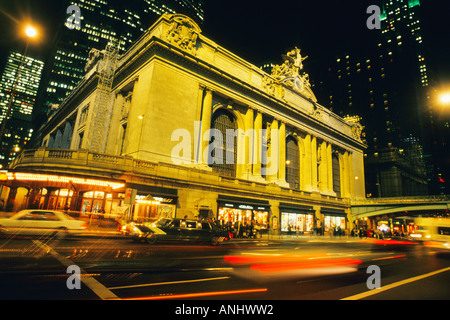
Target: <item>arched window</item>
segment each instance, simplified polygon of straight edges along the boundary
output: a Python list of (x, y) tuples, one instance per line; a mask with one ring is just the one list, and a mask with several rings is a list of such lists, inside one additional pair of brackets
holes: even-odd
[(237, 140), (236, 135), (237, 123), (235, 118), (229, 111), (222, 109), (217, 110), (212, 117), (212, 129), (216, 129), (215, 132), (220, 134), (213, 134), (209, 143), (213, 146), (213, 150), (210, 150), (210, 154), (214, 160), (210, 165), (213, 169), (213, 171), (225, 176), (234, 177), (236, 176), (237, 148)]
[(339, 158), (338, 154), (334, 153), (333, 152), (332, 160), (332, 164), (333, 182), (333, 190), (339, 198), (340, 196), (341, 198), (341, 188), (340, 173), (340, 169)]
[(298, 144), (295, 138), (290, 135), (286, 140), (286, 181), (291, 188), (299, 189), (300, 160), (299, 157), (299, 149)]

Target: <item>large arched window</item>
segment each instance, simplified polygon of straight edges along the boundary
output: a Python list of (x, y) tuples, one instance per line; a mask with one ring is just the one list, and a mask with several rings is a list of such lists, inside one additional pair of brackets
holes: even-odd
[(290, 135), (286, 140), (286, 181), (291, 188), (299, 189), (300, 162), (299, 155), (299, 147), (297, 142), (295, 138)]
[(235, 118), (229, 111), (222, 109), (217, 110), (212, 117), (212, 124), (211, 128), (215, 129), (212, 135), (210, 143), (213, 148), (210, 152), (211, 157), (215, 160), (210, 165), (213, 169), (213, 171), (225, 176), (234, 177), (236, 176), (237, 146), (237, 140), (236, 135), (237, 123)]
[(333, 183), (333, 190), (339, 198), (340, 196), (341, 198), (341, 187), (340, 174), (340, 170), (339, 155), (335, 153), (333, 153), (332, 159), (332, 163)]

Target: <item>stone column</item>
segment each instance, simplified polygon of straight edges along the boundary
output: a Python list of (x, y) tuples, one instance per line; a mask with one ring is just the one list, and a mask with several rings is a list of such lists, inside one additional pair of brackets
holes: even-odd
[(261, 180), (262, 179), (261, 174), (261, 170), (262, 148), (262, 116), (261, 112), (256, 111), (256, 114), (254, 120), (254, 126), (253, 126), (255, 134), (253, 138), (253, 153), (254, 157), (253, 164), (253, 177), (257, 179), (257, 180)]
[(199, 162), (202, 164), (206, 164), (207, 159), (203, 159), (203, 152), (208, 148), (209, 142), (209, 136), (205, 137), (205, 132), (211, 128), (212, 106), (212, 89), (206, 88), (205, 96), (203, 100), (201, 124), (201, 138), (202, 144), (201, 142), (202, 147), (200, 153)]
[(280, 145), (279, 147), (280, 140), (278, 136), (272, 134), (272, 130), (278, 130), (278, 125), (279, 127), (278, 121), (274, 119), (271, 124), (270, 141), (267, 152), (269, 160), (271, 161), (267, 161), (266, 166), (266, 179), (269, 181), (274, 182), (278, 180), (278, 174), (280, 169), (279, 164), (279, 153)]
[(328, 182), (327, 164), (326, 143), (327, 142), (322, 141), (318, 146), (318, 156), (320, 160), (318, 172), (318, 185), (320, 192), (325, 193), (328, 191), (328, 187), (327, 180)]
[(341, 186), (342, 184), (342, 197), (349, 197), (350, 195), (350, 190), (349, 171), (349, 163), (348, 159), (349, 155), (348, 151), (345, 151), (342, 157), (343, 161), (342, 166), (342, 168), (343, 166), (341, 179), (342, 181)]
[(332, 149), (332, 145), (329, 143), (327, 143), (327, 147), (326, 151), (327, 155), (328, 173), (328, 191), (330, 195), (335, 196), (336, 196), (336, 193), (334, 192), (333, 183), (333, 162)]
[(285, 123), (284, 123), (280, 121), (279, 128), (279, 154), (278, 159), (279, 157), (278, 180), (278, 184), (281, 186), (285, 187), (289, 187), (289, 185), (286, 181), (286, 130)]
[(299, 174), (300, 188), (301, 190), (310, 191), (312, 190), (312, 174), (311, 169), (312, 165), (311, 144), (311, 135), (307, 134), (303, 140), (304, 148), (304, 155), (300, 157), (300, 170)]
[(191, 150), (194, 150), (192, 158), (192, 162), (195, 164), (201, 163), (202, 141), (202, 128), (201, 126), (203, 99), (205, 87), (200, 84), (198, 92), (198, 97), (196, 115), (194, 125), (194, 137), (193, 142), (191, 146)]
[(286, 167), (286, 139), (285, 135), (286, 135), (285, 123), (284, 123), (280, 121), (279, 130), (279, 166), (278, 177), (279, 181), (284, 182), (285, 182), (286, 178), (286, 171), (285, 173)]
[(353, 156), (351, 152), (349, 152), (348, 159), (348, 176), (347, 174), (349, 181), (349, 197), (352, 197), (355, 193), (355, 189), (354, 191), (355, 185), (355, 178), (353, 170)]
[[(244, 147), (240, 149), (246, 154), (242, 155), (238, 155), (238, 163), (239, 166), (242, 166), (242, 173), (243, 171), (242, 178), (245, 179), (249, 179), (252, 174), (252, 166), (255, 162), (255, 155), (256, 157), (255, 149), (253, 145), (255, 140), (253, 126), (254, 128), (254, 110), (249, 107), (245, 115), (244, 122), (244, 131), (245, 131), (242, 141), (243, 139)], [(239, 163), (240, 161), (244, 162), (241, 164)]]
[(64, 131), (60, 145), (62, 149), (69, 149), (70, 147), (71, 138), (73, 133), (73, 128), (72, 123), (71, 123), (68, 121), (66, 121)]
[(317, 138), (312, 136), (311, 141), (311, 187), (311, 191), (318, 191), (318, 165), (317, 161), (318, 161), (317, 155), (318, 151), (317, 146)]
[(61, 129), (58, 128), (56, 131), (56, 135), (54, 143), (53, 148), (59, 148), (57, 149), (61, 148), (61, 145), (62, 133)]

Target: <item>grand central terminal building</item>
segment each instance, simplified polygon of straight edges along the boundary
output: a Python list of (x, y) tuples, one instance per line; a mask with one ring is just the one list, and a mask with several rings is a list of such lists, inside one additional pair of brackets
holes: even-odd
[(65, 210), (86, 214), (105, 210), (106, 216), (127, 220), (151, 221), (163, 217), (213, 218), (225, 223), (258, 224), (274, 233), (292, 231), (307, 233), (318, 227), (327, 232), (333, 227), (349, 230), (354, 226), (349, 214), (352, 199), (365, 199), (363, 153), (365, 146), (361, 139), (361, 127), (357, 121), (340, 118), (318, 103), (310, 87), (308, 74), (304, 72), (302, 63), (305, 58), (297, 47), (284, 54), (280, 53), (280, 64), (275, 66), (270, 75), (205, 37), (195, 21), (183, 15), (162, 15), (127, 52), (120, 56), (113, 41), (103, 50), (91, 50), (86, 76), (54, 112), (34, 136), (36, 148), (23, 151), (0, 177), (2, 204), (5, 210), (16, 211), (25, 208), (39, 208)]

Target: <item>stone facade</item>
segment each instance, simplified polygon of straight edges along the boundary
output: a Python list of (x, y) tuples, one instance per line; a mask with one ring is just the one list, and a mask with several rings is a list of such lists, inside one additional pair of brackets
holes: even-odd
[[(177, 217), (193, 217), (206, 212), (214, 218), (221, 218), (224, 206), (238, 210), (252, 210), (255, 216), (258, 206), (269, 213), (264, 217), (273, 232), (283, 231), (286, 218), (282, 213), (311, 214), (315, 226), (321, 226), (326, 216), (343, 217), (346, 230), (352, 227), (350, 216), (350, 199), (365, 199), (363, 153), (365, 145), (361, 142), (359, 124), (347, 122), (319, 104), (309, 86), (308, 75), (300, 74), (303, 58), (297, 48), (283, 56), (285, 63), (283, 71), (277, 69), (268, 74), (205, 37), (195, 22), (184, 15), (163, 15), (126, 53), (118, 57), (110, 65), (115, 71), (107, 102), (102, 110), (97, 106), (102, 73), (90, 70), (85, 78), (60, 106), (39, 131), (37, 143), (40, 149), (23, 154), (11, 165), (11, 172), (35, 172), (39, 170), (67, 176), (89, 175), (101, 179), (113, 179), (124, 182), (125, 188), (132, 186), (140, 192), (140, 186), (154, 195), (165, 190), (174, 190)], [(97, 150), (92, 150), (89, 132), (97, 125), (93, 119), (104, 119), (105, 143)], [(44, 156), (55, 149), (63, 149), (71, 153), (70, 158), (62, 161)], [(93, 158), (88, 165), (76, 160), (82, 151)], [(224, 164), (211, 163), (209, 156), (215, 157), (222, 152)], [(73, 210), (81, 210), (72, 204)]]

